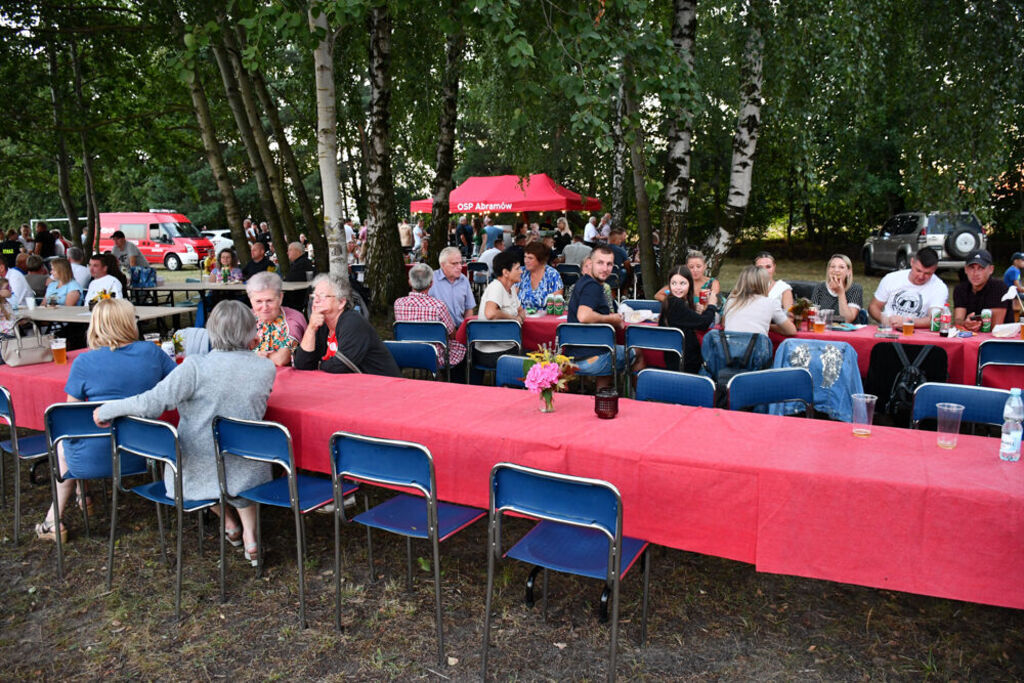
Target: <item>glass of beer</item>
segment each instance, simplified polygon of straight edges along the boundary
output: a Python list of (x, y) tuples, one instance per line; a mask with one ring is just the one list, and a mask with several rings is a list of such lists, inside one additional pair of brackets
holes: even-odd
[(819, 314), (814, 317), (813, 322), (813, 331), (819, 334), (824, 333), (826, 328), (825, 322), (822, 316)]
[(159, 333), (145, 333), (143, 337), (144, 341), (151, 342), (155, 343), (158, 347), (161, 345), (161, 339)]
[(53, 359), (56, 364), (63, 365), (67, 363), (66, 338), (54, 338), (51, 342), (51, 348)]
[(903, 336), (913, 336), (915, 327), (915, 322), (913, 318), (907, 318), (903, 320), (902, 326), (902, 330)]

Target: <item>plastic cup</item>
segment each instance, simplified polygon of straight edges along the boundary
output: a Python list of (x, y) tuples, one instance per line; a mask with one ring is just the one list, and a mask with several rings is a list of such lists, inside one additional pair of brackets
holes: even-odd
[(909, 318), (903, 321), (902, 332), (904, 336), (911, 336), (914, 334), (915, 326), (915, 321)]
[(159, 333), (145, 333), (143, 339), (148, 342), (152, 342), (159, 346), (161, 345), (161, 339)]
[(944, 402), (936, 404), (937, 412), (937, 446), (946, 449), (952, 449), (956, 446), (964, 405)]
[(63, 365), (67, 363), (66, 340), (65, 338), (54, 338), (51, 342), (51, 350), (55, 364)]
[(853, 432), (854, 436), (861, 437), (866, 437), (870, 436), (874, 410), (877, 396), (869, 394), (852, 394), (852, 412)]
[(24, 302), (28, 310), (34, 310), (36, 307), (36, 303), (34, 295), (24, 297)]
[(813, 323), (813, 331), (818, 334), (821, 334), (825, 332), (826, 326), (822, 318), (818, 317), (815, 317)]

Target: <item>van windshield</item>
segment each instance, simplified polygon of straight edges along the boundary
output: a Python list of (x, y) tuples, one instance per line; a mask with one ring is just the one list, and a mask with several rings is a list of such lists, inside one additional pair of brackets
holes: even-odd
[(201, 236), (195, 226), (190, 223), (166, 222), (160, 224), (167, 234), (173, 237), (179, 237), (200, 238)]

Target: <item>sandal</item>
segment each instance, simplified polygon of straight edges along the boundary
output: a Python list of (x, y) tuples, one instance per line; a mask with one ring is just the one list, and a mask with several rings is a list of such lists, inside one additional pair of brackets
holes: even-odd
[[(53, 523), (44, 521), (35, 525), (35, 531), (38, 539), (45, 540), (56, 541), (56, 531)], [(61, 523), (60, 530), (61, 543), (67, 543), (67, 530)]]
[(251, 545), (247, 545), (244, 549), (244, 555), (245, 559), (251, 562), (251, 566), (257, 567), (259, 562), (258, 555), (259, 557), (259, 550), (258, 545), (254, 543)]
[(225, 529), (225, 539), (234, 547), (238, 547), (242, 545), (242, 526), (238, 526), (233, 529)]

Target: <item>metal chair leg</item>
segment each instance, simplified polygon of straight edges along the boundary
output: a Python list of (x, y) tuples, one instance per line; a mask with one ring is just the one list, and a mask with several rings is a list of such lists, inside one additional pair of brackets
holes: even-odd
[(111, 522), (109, 543), (108, 548), (106, 588), (109, 592), (112, 588), (113, 569), (118, 510), (117, 508), (119, 487), (115, 485), (112, 489), (112, 500), (110, 514)]
[(606, 584), (600, 597), (599, 606), (599, 619), (600, 623), (607, 623), (609, 619), (609, 599), (611, 595), (611, 587)]
[(155, 502), (157, 517), (161, 548), (161, 557), (162, 561), (166, 566), (168, 563), (166, 545), (163, 516), (162, 505)]
[(525, 604), (529, 607), (533, 607), (535, 603), (534, 593), (534, 589), (537, 575), (541, 572), (542, 568), (540, 565), (534, 566), (529, 575), (526, 583)]
[(13, 542), (16, 547), (19, 540), (21, 524), (21, 491), (20, 478), (21, 464), (16, 456), (13, 457), (14, 463), (14, 517)]
[(260, 504), (256, 502), (257, 508), (256, 524), (257, 546), (257, 569), (256, 573), (257, 577), (262, 577), (264, 560), (263, 555), (262, 532), (262, 525), (261, 520), (262, 514)]
[(220, 510), (219, 521), (219, 551), (220, 556), (219, 563), (219, 571), (220, 599), (221, 603), (226, 602), (226, 592), (225, 583), (226, 573), (225, 562), (226, 539), (225, 502), (222, 496), (219, 503)]
[(79, 480), (77, 483), (77, 488), (78, 504), (82, 511), (83, 515), (85, 530), (85, 535), (88, 540), (90, 537), (90, 529), (88, 507), (86, 500), (86, 490), (84, 480)]
[(412, 546), (411, 537), (406, 536), (407, 566), (407, 579), (406, 584), (407, 591), (411, 592), (413, 588), (412, 550)]
[(376, 581), (372, 544), (372, 537), (371, 528), (367, 525), (367, 546), (368, 562), (370, 575), (369, 582), (374, 584)]
[(51, 482), (52, 504), (54, 511), (54, 524), (57, 553), (58, 578), (62, 581), (64, 580), (63, 559), (63, 547), (60, 530), (61, 528), (61, 518), (58, 501), (56, 474), (51, 467)]
[(649, 597), (649, 582), (651, 566), (650, 552), (651, 548), (649, 545), (642, 556), (644, 574), (642, 618), (642, 627), (641, 646), (646, 648), (647, 640), (647, 624)]
[(618, 576), (613, 577), (612, 592), (612, 605), (610, 647), (608, 678), (609, 682), (614, 681), (615, 677), (617, 642), (619, 599), (619, 588), (620, 580)]
[(495, 557), (495, 533), (494, 524), (490, 522), (488, 532), (488, 541), (487, 550), (488, 558), (487, 577), (485, 597), (485, 624), (483, 632), (482, 673), (482, 680), (486, 680), (487, 674), (489, 643), (489, 636), (491, 620), (492, 599)]
[(336, 503), (336, 508), (334, 514), (334, 577), (335, 599), (335, 623), (336, 629), (341, 630), (341, 620), (340, 615), (341, 611), (340, 580), (340, 538), (341, 514), (340, 510), (343, 505), (343, 501), (341, 504)]
[[(5, 478), (5, 459), (6, 451), (0, 451), (0, 506), (6, 509), (7, 505)], [(15, 474), (17, 474), (17, 464), (15, 461)]]
[(547, 568), (544, 567), (542, 577), (543, 605), (543, 610), (542, 615), (545, 623), (547, 619), (548, 603), (549, 572)]
[(299, 592), (299, 613), (300, 629), (306, 629), (305, 606), (304, 573), (304, 532), (301, 512), (295, 506), (293, 510), (295, 521), (296, 544), (298, 571)]
[(433, 561), (435, 592), (435, 603), (438, 644), (438, 662), (439, 666), (444, 666), (445, 662), (444, 653), (445, 649), (444, 640), (444, 632), (442, 616), (441, 580), (439, 562), (439, 543), (435, 529), (432, 540), (433, 550)]
[(183, 510), (180, 505), (176, 505), (177, 519), (177, 535), (176, 558), (176, 576), (175, 599), (175, 620), (180, 622), (181, 614), (182, 571), (183, 529)]

